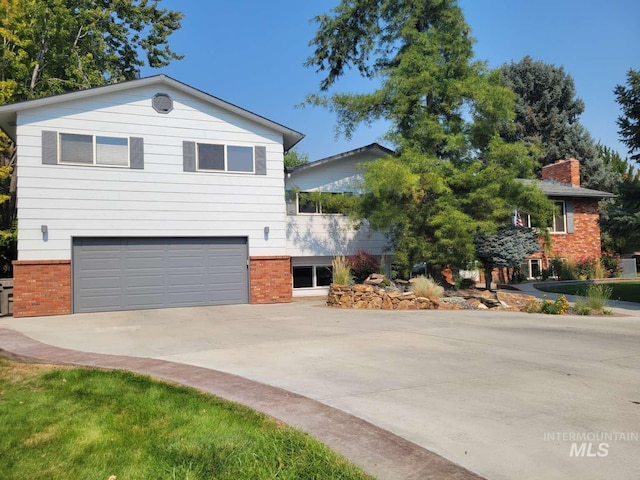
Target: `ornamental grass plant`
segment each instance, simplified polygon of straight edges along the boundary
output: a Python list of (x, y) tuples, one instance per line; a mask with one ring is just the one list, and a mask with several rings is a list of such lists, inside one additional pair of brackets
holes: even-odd
[(575, 303), (575, 307), (578, 313), (582, 315), (597, 314), (605, 314), (609, 312), (606, 308), (608, 300), (611, 298), (612, 288), (608, 285), (596, 283), (592, 283), (587, 286), (584, 297), (578, 298)]
[(418, 297), (424, 297), (430, 300), (435, 301), (439, 300), (442, 296), (444, 292), (444, 288), (436, 282), (433, 278), (424, 276), (418, 276), (411, 282), (410, 291)]
[(335, 256), (332, 261), (333, 275), (333, 283), (341, 285), (350, 285), (353, 280), (351, 269), (345, 257), (343, 256)]

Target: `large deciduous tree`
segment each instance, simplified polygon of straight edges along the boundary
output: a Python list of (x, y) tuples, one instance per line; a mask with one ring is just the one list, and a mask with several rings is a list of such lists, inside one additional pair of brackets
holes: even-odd
[(168, 36), (180, 27), (181, 13), (160, 8), (159, 1), (137, 0), (1, 0), (0, 5), (0, 35), (2, 39), (0, 46), (1, 65), (0, 70), (1, 102), (5, 103), (71, 91), (135, 78), (144, 64), (156, 68), (168, 65), (170, 61), (181, 57), (169, 49)]
[(501, 69), (503, 84), (513, 90), (517, 95), (515, 125), (502, 130), (502, 135), (506, 140), (523, 142), (536, 152), (536, 158), (542, 166), (547, 165), (563, 158), (577, 158), (581, 163), (581, 182), (584, 187), (612, 191), (620, 177), (604, 163), (597, 147), (590, 134), (579, 121), (579, 117), (584, 111), (584, 102), (576, 96), (575, 84), (572, 78), (563, 68), (532, 59), (527, 55), (521, 61), (503, 65)]
[[(534, 163), (526, 146), (499, 137), (499, 126), (513, 118), (514, 94), (500, 83), (500, 76), (473, 58), (473, 39), (456, 0), (344, 0), (329, 14), (317, 17), (318, 31), (311, 43), (316, 49), (306, 63), (323, 75), (319, 95), (310, 95), (308, 103), (326, 106), (337, 114), (337, 132), (349, 137), (359, 125), (383, 119), (392, 124), (386, 139), (395, 144), (397, 156), (369, 163), (364, 174), (367, 194), (363, 195), (359, 213), (375, 228), (387, 234), (396, 253), (396, 261), (405, 268), (418, 259), (440, 265), (466, 262), (474, 257), (473, 240), (477, 229), (489, 233), (509, 219), (513, 208), (522, 208), (541, 218), (553, 211), (540, 192), (515, 181), (515, 176), (532, 176)], [(360, 94), (331, 93), (336, 82), (352, 68), (372, 80), (373, 92)]]
[[(182, 58), (169, 48), (168, 37), (180, 27), (182, 13), (161, 8), (158, 0), (0, 0), (0, 104), (32, 99), (136, 78), (144, 65), (156, 68), (168, 65), (171, 60)], [(3, 268), (7, 274), (8, 261), (14, 256), (15, 243), (15, 146), (4, 134), (0, 132), (0, 255), (4, 259)]]

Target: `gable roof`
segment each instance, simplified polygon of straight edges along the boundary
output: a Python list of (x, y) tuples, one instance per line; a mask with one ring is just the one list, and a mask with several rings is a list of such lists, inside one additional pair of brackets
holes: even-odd
[(0, 128), (11, 138), (15, 141), (16, 131), (16, 120), (17, 114), (30, 109), (54, 105), (70, 101), (84, 99), (106, 94), (117, 93), (148, 86), (171, 87), (214, 106), (226, 110), (277, 132), (283, 135), (285, 152), (304, 138), (303, 134), (271, 120), (211, 95), (165, 75), (161, 74), (153, 76), (97, 87), (25, 101), (0, 106)]
[(373, 143), (368, 145), (318, 160), (296, 167), (287, 171), (287, 173), (295, 173), (314, 168), (351, 157), (358, 154), (366, 152), (370, 152), (380, 159), (396, 153), (394, 151), (377, 143)]
[(551, 198), (558, 197), (592, 198), (612, 198), (616, 196), (613, 193), (579, 187), (551, 180), (540, 180), (518, 179), (521, 182), (526, 185), (535, 185), (546, 195)]

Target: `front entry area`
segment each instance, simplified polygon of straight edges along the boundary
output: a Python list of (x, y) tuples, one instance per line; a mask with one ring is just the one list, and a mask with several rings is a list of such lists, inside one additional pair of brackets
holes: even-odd
[(93, 312), (249, 303), (248, 248), (247, 239), (243, 237), (169, 237), (165, 238), (74, 238), (72, 244), (72, 284), (74, 313)]

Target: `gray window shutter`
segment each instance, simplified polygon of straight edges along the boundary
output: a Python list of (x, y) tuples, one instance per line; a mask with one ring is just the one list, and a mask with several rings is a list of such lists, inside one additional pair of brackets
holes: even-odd
[(144, 169), (144, 142), (143, 138), (136, 137), (132, 137), (129, 139), (130, 145), (130, 169)]
[(57, 132), (53, 131), (42, 131), (42, 164), (58, 164), (58, 136)]
[(574, 216), (573, 201), (567, 200), (566, 202), (565, 200), (566, 211), (567, 233), (574, 233)]
[(183, 171), (192, 172), (196, 172), (196, 146), (195, 142), (183, 141)]
[(297, 215), (297, 198), (296, 191), (292, 190), (288, 190), (285, 192), (286, 208), (286, 215)]
[(262, 146), (255, 146), (255, 175), (267, 175), (266, 160), (266, 147)]

